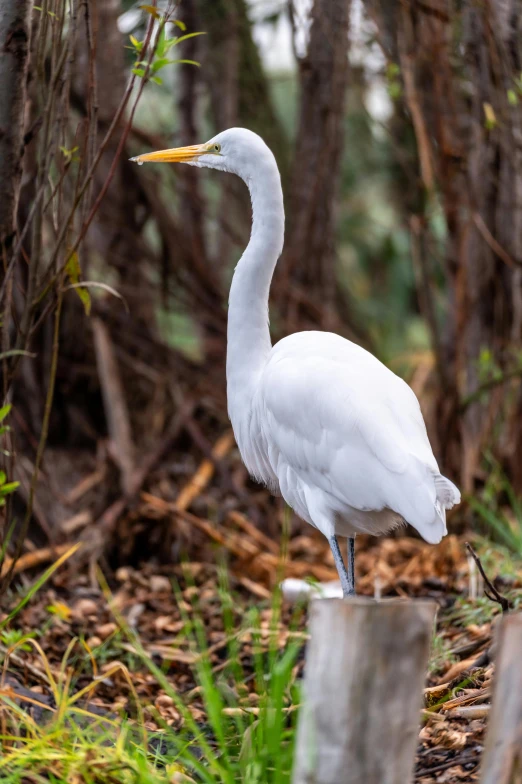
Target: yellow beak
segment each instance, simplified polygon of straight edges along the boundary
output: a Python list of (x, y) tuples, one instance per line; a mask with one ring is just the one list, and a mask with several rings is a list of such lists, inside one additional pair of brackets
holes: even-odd
[(130, 159), (130, 160), (141, 164), (145, 162), (188, 162), (196, 159), (200, 156), (209, 152), (205, 145), (202, 144), (158, 151), (139, 155)]

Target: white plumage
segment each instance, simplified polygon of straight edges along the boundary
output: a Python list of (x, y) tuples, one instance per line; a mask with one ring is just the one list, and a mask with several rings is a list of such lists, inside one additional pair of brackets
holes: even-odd
[(458, 492), (452, 483), (441, 476), (430, 446), (418, 401), (410, 387), (365, 350), (335, 334), (322, 332), (301, 332), (284, 339), (272, 349), (260, 378), (246, 432), (239, 435), (241, 451), (247, 466), (255, 477), (265, 482), (277, 484), (284, 498), (298, 514), (329, 537), (336, 533), (346, 536), (362, 533), (383, 534), (402, 520), (411, 523), (428, 542), (438, 543), (446, 532), (445, 509), (458, 500)]
[(241, 455), (252, 476), (282, 496), (298, 515), (319, 529), (330, 541), (345, 594), (354, 593), (352, 561), (347, 575), (335, 536), (353, 537), (358, 533), (383, 534), (403, 522), (410, 523), (429, 543), (438, 543), (446, 532), (446, 511), (461, 500), (459, 491), (451, 481), (441, 475), (430, 445), (418, 401), (410, 387), (363, 348), (333, 333), (312, 331), (293, 334), (271, 347), (268, 320), (268, 295), (274, 268), (283, 246), (284, 212), (280, 178), (275, 159), (260, 137), (244, 129), (230, 129), (214, 137), (208, 144), (138, 156), (138, 160), (180, 161), (236, 173), (247, 183), (252, 203), (253, 219), (250, 242), (235, 270), (229, 301), (227, 368), (228, 409)]

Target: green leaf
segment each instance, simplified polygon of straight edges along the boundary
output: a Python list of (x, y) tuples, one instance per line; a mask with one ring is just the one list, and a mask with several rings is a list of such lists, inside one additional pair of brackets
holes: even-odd
[(186, 59), (171, 59), (166, 57), (162, 57), (154, 61), (151, 66), (150, 70), (153, 74), (165, 67), (166, 65), (183, 63), (195, 65), (199, 67), (200, 63), (195, 61)]
[(202, 35), (206, 35), (206, 32), (202, 31), (203, 32), (197, 32), (189, 33), (180, 37), (176, 38), (169, 39), (167, 42), (167, 50), (189, 39)]
[(19, 481), (15, 481), (8, 483), (0, 485), (0, 496), (4, 496), (9, 494), (15, 491), (19, 487), (20, 483)]
[(62, 153), (67, 156), (70, 156), (80, 148), (78, 146), (72, 147), (74, 148), (69, 149), (64, 146), (60, 146), (59, 148)]
[(388, 91), (390, 98), (395, 100), (401, 97), (402, 93), (402, 86), (398, 81), (394, 81), (389, 83), (388, 87)]
[(6, 475), (4, 471), (0, 471), (0, 485), (3, 485), (6, 481)]
[(180, 20), (169, 20), (184, 32), (186, 30), (186, 26), (185, 23)]
[(141, 68), (133, 68), (132, 71), (132, 73), (140, 77), (143, 77), (145, 74), (145, 69)]
[(185, 59), (176, 59), (176, 60), (169, 61), (174, 64), (187, 64), (194, 65), (198, 67), (202, 65), (198, 62), (193, 60)]
[(158, 76), (152, 76), (151, 79), (151, 81), (159, 85), (161, 85), (163, 84), (163, 80)]
[(166, 48), (166, 40), (165, 25), (163, 24), (160, 29), (158, 36), (156, 47), (156, 55), (160, 58), (164, 56)]
[(156, 19), (160, 19), (160, 15), (156, 7), (151, 5), (140, 5), (139, 8), (152, 16)]
[[(55, 18), (57, 18), (57, 16), (54, 12), (47, 10), (48, 17), (49, 16)], [(33, 6), (33, 9), (39, 12), (42, 12), (43, 10), (41, 6)]]
[(481, 362), (490, 362), (492, 359), (492, 351), (487, 347), (482, 347), (480, 353), (479, 358)]
[(78, 254), (75, 251), (69, 258), (66, 265), (66, 271), (68, 276), (73, 283), (79, 282), (81, 271)]
[(129, 37), (131, 42), (132, 43), (134, 48), (137, 52), (141, 52), (141, 51), (143, 47), (143, 42), (140, 42), (134, 35), (130, 35)]
[(61, 602), (57, 602), (53, 604), (46, 607), (46, 610), (51, 614), (55, 615), (62, 620), (67, 621), (70, 619), (72, 612), (70, 608), (65, 603)]
[(151, 68), (151, 72), (155, 73), (162, 68), (169, 64), (173, 62), (173, 61), (167, 58), (159, 58), (152, 63)]
[(518, 103), (518, 98), (515, 91), (511, 89), (510, 88), (507, 92), (507, 96), (509, 104), (515, 107)]
[(10, 412), (12, 407), (12, 404), (8, 404), (0, 408), (0, 422), (2, 422)]
[(483, 102), (483, 108), (485, 119), (484, 124), (487, 130), (490, 130), (496, 127), (498, 123), (496, 115), (492, 105), (488, 102)]
[(76, 288), (78, 296), (83, 304), (86, 316), (90, 316), (91, 308), (91, 299), (90, 294), (84, 286)]
[(66, 272), (81, 301), (83, 304), (86, 315), (89, 316), (91, 311), (91, 299), (90, 294), (86, 288), (78, 286), (80, 279), (81, 271), (78, 254), (75, 252), (70, 257), (66, 266)]
[(73, 154), (78, 151), (79, 147), (77, 146), (71, 149), (67, 149), (65, 146), (60, 146), (60, 150), (65, 158), (66, 164), (69, 164), (74, 161), (78, 161), (79, 157)]

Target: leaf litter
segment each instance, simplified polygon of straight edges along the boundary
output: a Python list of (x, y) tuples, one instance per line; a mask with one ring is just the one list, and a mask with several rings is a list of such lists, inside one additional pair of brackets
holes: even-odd
[[(141, 477), (132, 502), (121, 505), (115, 520), (115, 542), (121, 545), (97, 561), (72, 561), (57, 570), (3, 630), (0, 643), (5, 665), (1, 691), (4, 736), (8, 710), (21, 711), (38, 726), (61, 710), (60, 701), (82, 708), (84, 722), (120, 723), (125, 716), (139, 733), (141, 724), (150, 751), (166, 731), (201, 733), (218, 755), (219, 735), (207, 690), (219, 691), (219, 709), (229, 722), (247, 720), (256, 723), (263, 710), (264, 693), (260, 681), (271, 673), (269, 660), (296, 646), (281, 709), (288, 722), (298, 707), (306, 641), (306, 607), (293, 606), (277, 598), (277, 585), (286, 577), (324, 581), (337, 579), (327, 542), (313, 530), (296, 522), (289, 538), (262, 523), (263, 514), (288, 530), (288, 518), (283, 506), (252, 486), (245, 490), (246, 480), (228, 430), (176, 488), (164, 460)], [(426, 681), (414, 782), (477, 782), (494, 674), (493, 633), (501, 608), (482, 596), (482, 587), (466, 551), (464, 537), (449, 534), (437, 548), (403, 534), (377, 540), (357, 537), (357, 591), (364, 595), (433, 597), (440, 606)], [(58, 546), (27, 551), (17, 572), (21, 591), (42, 565), (68, 550), (62, 541)], [(78, 481), (78, 492), (70, 492), (72, 516), (91, 514), (84, 500), (106, 473), (98, 467)], [(520, 571), (496, 581), (496, 588), (515, 596), (522, 582)], [(196, 768), (184, 766), (168, 775), (204, 781)], [(20, 600), (14, 586), (4, 618)], [(163, 540), (165, 558), (150, 554)], [(153, 549), (143, 545), (149, 536), (156, 543)], [(79, 771), (77, 783), (89, 780)]]

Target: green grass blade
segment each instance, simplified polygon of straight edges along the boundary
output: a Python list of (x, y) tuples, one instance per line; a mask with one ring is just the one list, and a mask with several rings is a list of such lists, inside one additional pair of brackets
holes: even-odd
[(476, 511), (486, 524), (490, 526), (510, 549), (518, 554), (522, 554), (522, 544), (513, 532), (509, 523), (505, 518), (499, 517), (491, 510), (478, 500), (474, 498), (470, 497), (468, 501), (471, 507)]
[(58, 558), (32, 585), (22, 599), (8, 615), (7, 617), (0, 622), (0, 630), (4, 628), (27, 604), (32, 598), (47, 581), (62, 565), (66, 561), (78, 550), (81, 544), (77, 543), (71, 547), (68, 551)]

